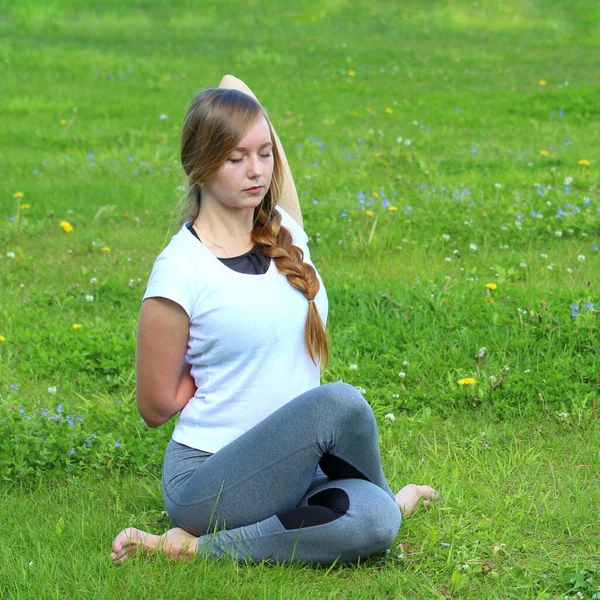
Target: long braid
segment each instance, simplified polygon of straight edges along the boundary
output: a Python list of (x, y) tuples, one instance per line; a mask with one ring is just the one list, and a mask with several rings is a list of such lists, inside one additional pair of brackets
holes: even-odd
[(304, 256), (303, 250), (292, 244), (293, 238), (289, 230), (281, 224), (281, 215), (275, 210), (269, 213), (267, 207), (272, 203), (266, 202), (259, 207), (255, 218), (255, 224), (252, 234), (252, 240), (258, 244), (263, 255), (274, 260), (278, 271), (285, 275), (290, 284), (301, 292), (309, 302), (305, 328), (305, 344), (310, 357), (316, 366), (319, 361), (321, 373), (325, 371), (329, 358), (329, 342), (326, 328), (319, 313), (314, 299), (320, 288), (320, 284), (314, 268), (307, 263), (303, 262)]

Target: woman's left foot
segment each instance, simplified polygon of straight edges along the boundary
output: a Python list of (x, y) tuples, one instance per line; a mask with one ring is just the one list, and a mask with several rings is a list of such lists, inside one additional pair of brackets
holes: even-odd
[(175, 560), (188, 560), (197, 554), (198, 538), (179, 528), (171, 529), (161, 536), (157, 536), (134, 528), (128, 528), (121, 531), (114, 540), (112, 546), (111, 559), (117, 564), (122, 564), (128, 557), (133, 556), (138, 550), (147, 553), (153, 553), (158, 550), (162, 551), (171, 558)]
[(424, 485), (409, 484), (405, 486), (396, 494), (395, 499), (396, 503), (402, 512), (404, 518), (409, 517), (414, 511), (422, 498), (424, 507), (430, 506), (431, 502), (437, 500), (439, 496), (438, 492), (430, 486)]

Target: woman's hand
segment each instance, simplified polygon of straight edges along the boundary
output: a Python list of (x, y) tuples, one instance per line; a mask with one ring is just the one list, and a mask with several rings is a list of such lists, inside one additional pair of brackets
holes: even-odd
[[(299, 198), (289, 164), (282, 145), (273, 125), (271, 121), (271, 127), (275, 138), (273, 142), (277, 147), (281, 159), (283, 174), (282, 187), (281, 194), (277, 202), (287, 213), (291, 215), (301, 228), (303, 228), (303, 220)], [(244, 93), (258, 100), (256, 96), (248, 86), (241, 80), (230, 74), (226, 74), (221, 80), (219, 86), (220, 88), (235, 89)]]

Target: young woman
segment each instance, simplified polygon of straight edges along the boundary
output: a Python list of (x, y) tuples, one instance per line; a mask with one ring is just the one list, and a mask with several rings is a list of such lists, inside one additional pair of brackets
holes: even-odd
[(382, 471), (375, 416), (356, 388), (343, 383), (319, 384), (329, 355), (326, 325), (328, 302), (323, 283), (311, 260), (297, 193), (282, 146), (263, 109), (249, 89), (238, 79), (225, 75), (219, 87), (196, 95), (184, 121), (180, 156), (190, 184), (181, 228), (154, 263), (141, 309), (137, 345), (137, 405), (148, 426), (159, 427), (181, 412), (163, 461), (162, 490), (168, 516), (177, 527), (158, 537), (131, 527), (119, 532), (113, 543), (111, 557), (118, 564), (139, 550), (160, 550), (176, 558), (229, 556), (242, 560), (330, 564), (336, 561), (354, 561), (388, 549), (397, 534), (402, 517), (411, 514), (422, 497), (426, 505), (437, 493), (429, 486), (407, 485), (394, 496)]

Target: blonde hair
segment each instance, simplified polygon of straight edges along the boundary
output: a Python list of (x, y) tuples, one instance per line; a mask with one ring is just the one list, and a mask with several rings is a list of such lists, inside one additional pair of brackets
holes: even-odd
[[(206, 181), (225, 161), (231, 152), (259, 118), (265, 117), (273, 142), (275, 136), (266, 112), (257, 100), (237, 90), (221, 88), (204, 90), (195, 96), (184, 119), (181, 142), (181, 162), (188, 179), (188, 190), (180, 218), (180, 224), (197, 218), (202, 198), (201, 187)], [(283, 165), (275, 142), (272, 149), (274, 162), (271, 184), (260, 205), (255, 208), (253, 229), (250, 236), (263, 255), (274, 260), (277, 270), (286, 276), (289, 283), (301, 292), (309, 302), (304, 335), (306, 349), (316, 367), (319, 362), (321, 373), (325, 371), (329, 358), (329, 337), (314, 300), (320, 286), (314, 267), (305, 262), (302, 249), (292, 244), (292, 234), (286, 227), (281, 225), (281, 215), (275, 208), (281, 193), (283, 181)]]

